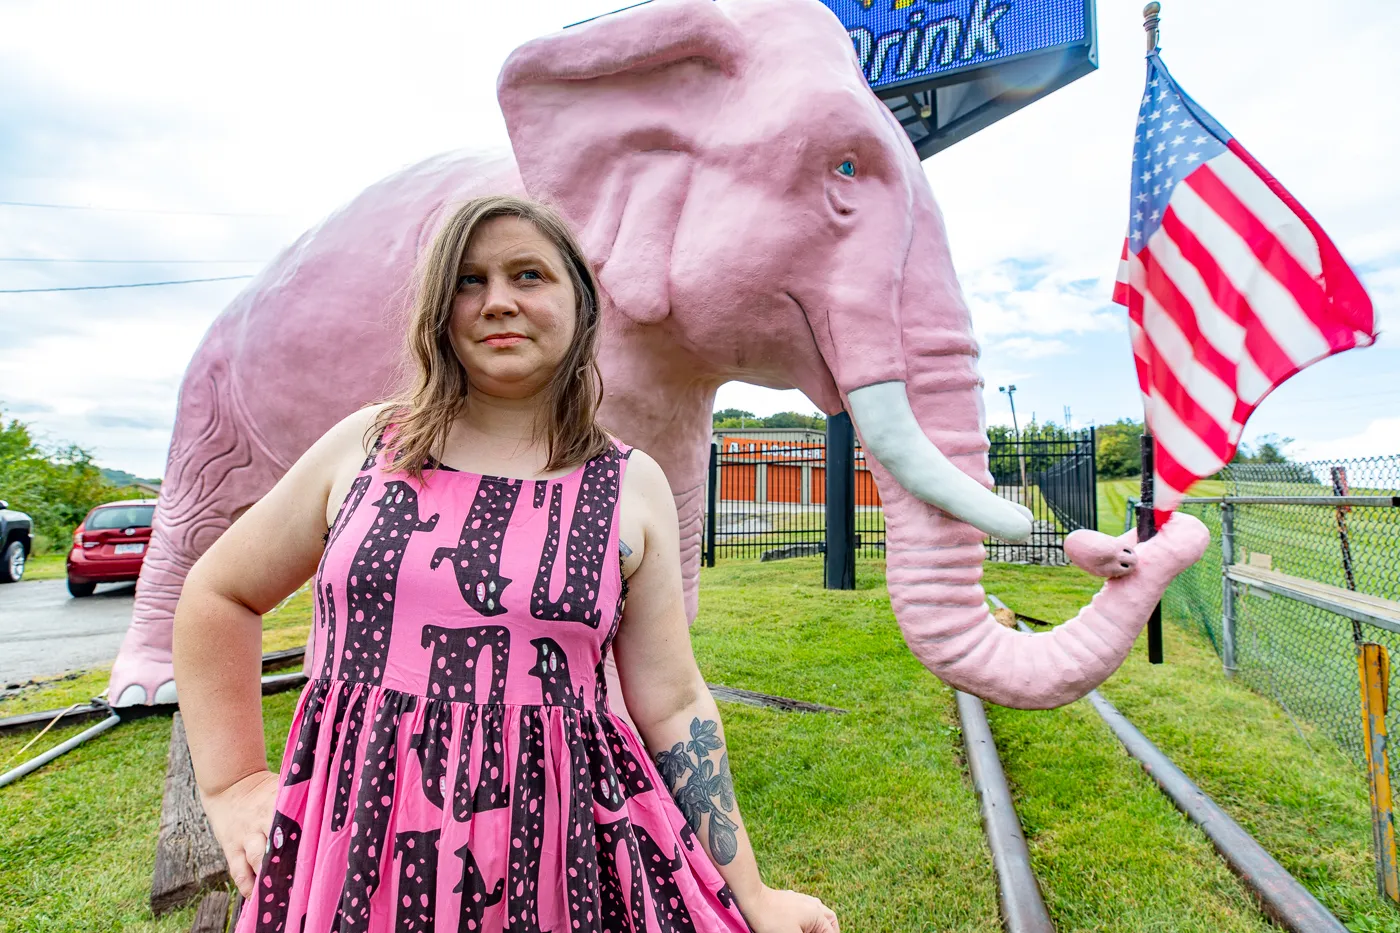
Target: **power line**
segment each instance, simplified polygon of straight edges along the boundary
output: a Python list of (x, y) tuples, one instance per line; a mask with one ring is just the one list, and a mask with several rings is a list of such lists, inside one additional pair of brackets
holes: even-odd
[(0, 262), (45, 263), (99, 263), (122, 264), (243, 264), (262, 263), (268, 261), (263, 259), (216, 260), (176, 259), (165, 260), (161, 259), (78, 259), (43, 257), (0, 257)]
[(144, 287), (150, 287), (210, 282), (228, 281), (253, 278), (252, 274), (233, 276), (150, 282), (64, 287), (57, 287), (22, 289), (0, 289), (0, 294), (43, 293)]
[(162, 214), (198, 216), (258, 217), (267, 218), (285, 218), (290, 215), (269, 213), (249, 212), (198, 211), (167, 209), (155, 209), (62, 204), (0, 200), (0, 206), (53, 209)]

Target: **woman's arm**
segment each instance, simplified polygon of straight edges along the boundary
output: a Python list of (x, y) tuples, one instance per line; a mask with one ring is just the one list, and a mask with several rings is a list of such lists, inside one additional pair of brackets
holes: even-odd
[(224, 848), (233, 879), (246, 896), (251, 893), (275, 799), (276, 779), (267, 768), (260, 685), (262, 616), (313, 575), (323, 550), (328, 497), (337, 472), (358, 452), (369, 415), (359, 411), (336, 426), (307, 451), (265, 496), (232, 524), (193, 566), (186, 578), (173, 620), (173, 662), (181, 709), (196, 777), (214, 833)]
[(763, 884), (734, 793), (724, 732), (719, 712), (694, 659), (682, 595), (678, 521), (671, 490), (662, 470), (650, 457), (634, 449), (626, 475), (623, 501), (626, 508), (639, 510), (644, 541), (627, 543), (642, 552), (640, 563), (629, 578), (629, 595), (613, 650), (627, 708), (680, 809), (728, 885), (750, 926), (756, 931), (837, 931), (836, 916), (816, 899), (788, 891), (774, 891)]

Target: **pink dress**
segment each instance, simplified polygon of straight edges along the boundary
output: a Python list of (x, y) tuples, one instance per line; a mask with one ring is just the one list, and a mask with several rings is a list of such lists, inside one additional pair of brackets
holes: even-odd
[(619, 624), (625, 589), (620, 570), (617, 507), (629, 449), (619, 446), (560, 479), (529, 481), (438, 468), (423, 485), (368, 458), (339, 509), (315, 578), (314, 631), (306, 669), (314, 675), (302, 692), (287, 741), (267, 853), (236, 933), (388, 933), (510, 931), (517, 933), (749, 931), (726, 884), (684, 819), (634, 730), (609, 709), (602, 662)]

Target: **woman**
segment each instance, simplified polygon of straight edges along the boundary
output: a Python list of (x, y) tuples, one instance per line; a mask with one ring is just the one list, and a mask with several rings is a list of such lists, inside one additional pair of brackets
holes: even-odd
[[(682, 598), (676, 513), (667, 480), (651, 457), (616, 442), (597, 425), (599, 310), (597, 286), (575, 238), (554, 211), (519, 198), (491, 197), (468, 202), (444, 225), (421, 265), (406, 347), (414, 368), (412, 388), (391, 402), (355, 413), (332, 428), (208, 550), (187, 576), (175, 617), (174, 658), (190, 749), (206, 811), (247, 904), (236, 930), (255, 931), (728, 931), (837, 933), (836, 916), (813, 897), (763, 886), (733, 793), (719, 716), (691, 652)], [(314, 574), (315, 610), (308, 683), (298, 703), (279, 777), (266, 770), (259, 685), (260, 617)], [(603, 659), (611, 646), (635, 730), (609, 709)]]

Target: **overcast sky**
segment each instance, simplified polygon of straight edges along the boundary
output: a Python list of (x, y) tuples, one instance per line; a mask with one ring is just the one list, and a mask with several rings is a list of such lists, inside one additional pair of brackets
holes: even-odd
[[(494, 95), (494, 79), (508, 52), (527, 39), (626, 4), (623, 0), (537, 0), (531, 3), (267, 4), (0, 3), (0, 201), (86, 206), (103, 210), (0, 206), (0, 290), (250, 275), (309, 226), (387, 174), (448, 149), (508, 145)], [(998, 385), (1015, 382), (1018, 415), (1060, 421), (1068, 405), (1075, 426), (1141, 415), (1122, 312), (1108, 300), (1126, 223), (1132, 134), (1143, 75), (1140, 2), (1099, 2), (1100, 70), (924, 163), (947, 220), (955, 260), (982, 345), (989, 421), (1010, 423)], [(1395, 171), (1398, 63), (1389, 45), (1400, 31), (1400, 5), (1384, 0), (1282, 0), (1266, 6), (1239, 0), (1167, 0), (1163, 23), (1163, 57), (1179, 82), (1310, 209), (1367, 283), (1385, 328), (1400, 299), (1400, 176)], [(164, 468), (181, 374), (202, 334), (243, 281), (150, 288), (0, 296), (0, 408), (34, 426), (45, 440), (88, 446), (104, 465), (156, 477)], [(1400, 453), (1400, 341), (1385, 332), (1375, 347), (1326, 360), (1269, 396), (1246, 430), (1246, 440), (1271, 432), (1296, 438), (1295, 452), (1319, 457)], [(730, 383), (717, 402), (761, 413), (813, 407), (802, 396)], [(161, 262), (14, 262), (20, 257)]]

